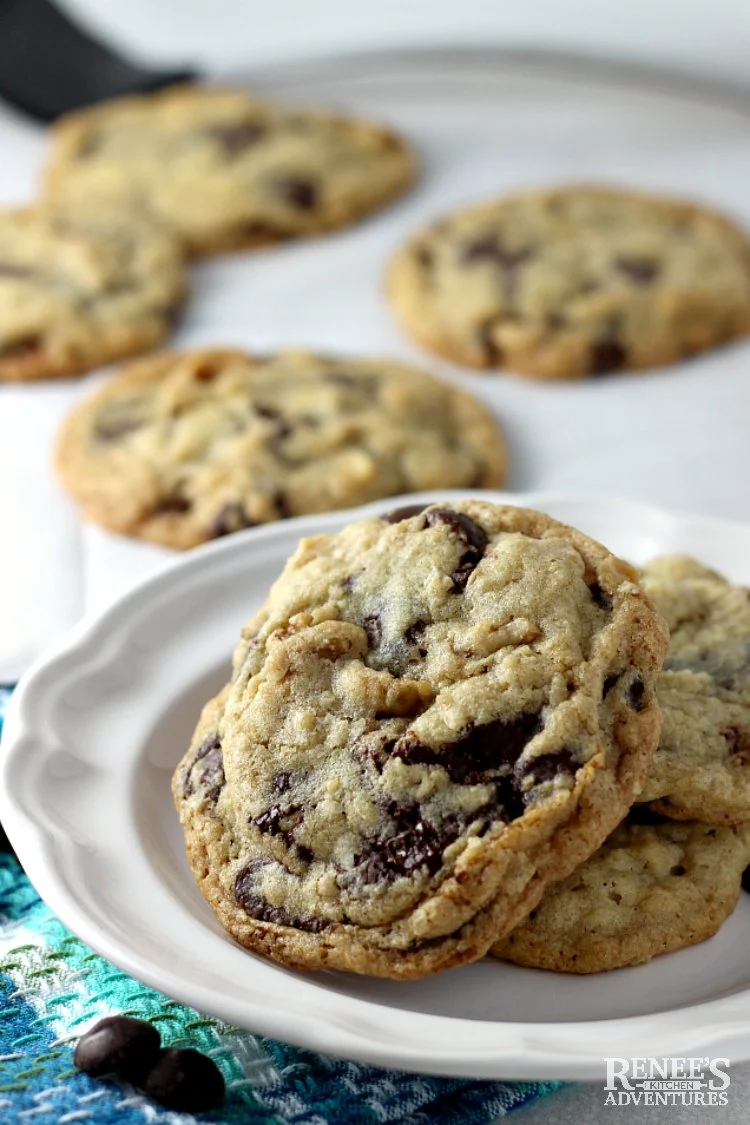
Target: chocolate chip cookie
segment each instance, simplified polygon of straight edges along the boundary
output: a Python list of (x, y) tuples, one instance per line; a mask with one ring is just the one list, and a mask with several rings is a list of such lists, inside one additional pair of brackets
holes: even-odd
[(548, 889), (528, 920), (491, 949), (496, 956), (524, 966), (570, 973), (593, 973), (646, 962), (656, 956), (696, 944), (714, 935), (734, 910), (740, 894), (742, 874), (750, 859), (750, 826), (713, 827), (697, 823), (679, 823), (654, 816), (652, 823), (639, 823), (637, 813), (625, 820), (590, 859), (563, 881)]
[(0, 382), (34, 380), (78, 374), (121, 357), (143, 351), (162, 342), (171, 333), (177, 313), (186, 293), (186, 277), (182, 252), (173, 237), (142, 215), (91, 206), (80, 210), (35, 209), (0, 212)]
[(639, 800), (653, 802), (653, 807), (668, 817), (727, 826), (750, 820), (750, 594), (746, 588), (730, 584), (723, 577), (690, 558), (676, 556), (653, 560), (642, 571), (642, 583), (669, 624), (671, 635), (669, 653), (656, 689), (664, 717), (660, 744)]
[(504, 483), (507, 453), (499, 427), (487, 410), (468, 394), (415, 369), (385, 360), (337, 359), (298, 352), (253, 357), (236, 351), (208, 350), (152, 356), (132, 364), (83, 402), (67, 420), (60, 439), (57, 458), (60, 475), (89, 518), (115, 531), (182, 549), (255, 525), (287, 517), (348, 507), (398, 493), (445, 487), (494, 487)]
[(171, 228), (194, 255), (262, 246), (347, 225), (405, 192), (415, 178), (416, 161), (406, 144), (388, 129), (363, 121), (260, 101), (241, 90), (188, 86), (108, 102), (68, 116), (54, 130), (54, 149), (47, 181), (49, 195), (81, 201), (101, 195), (137, 202)]
[(572, 379), (671, 363), (750, 331), (750, 246), (747, 236), (722, 216), (685, 203), (604, 188), (574, 187), (522, 194), (455, 213), (417, 234), (394, 259), (388, 279), (393, 308), (406, 330), (428, 349), (475, 368), (506, 368), (533, 378)]
[(415, 978), (475, 960), (534, 908), (549, 881), (564, 877), (602, 842), (630, 806), (656, 747), (660, 722), (654, 687), (667, 647), (666, 628), (628, 566), (578, 532), (540, 513), (475, 501), (405, 508), (350, 524), (338, 534), (303, 540), (244, 635), (235, 655), (233, 682), (205, 711), (192, 744), (174, 776), (173, 789), (196, 881), (224, 927), (242, 944), (285, 965), (310, 969), (333, 968), (392, 978)]

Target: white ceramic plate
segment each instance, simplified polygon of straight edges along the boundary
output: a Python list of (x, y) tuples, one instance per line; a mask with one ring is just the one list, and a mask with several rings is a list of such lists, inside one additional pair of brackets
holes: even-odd
[[(664, 957), (646, 966), (583, 978), (527, 970), (489, 960), (421, 982), (395, 983), (331, 973), (306, 976), (275, 967), (242, 950), (225, 935), (193, 885), (169, 791), (170, 773), (184, 751), (202, 704), (225, 680), (238, 629), (258, 605), (301, 535), (339, 529), (353, 514), (340, 513), (282, 523), (235, 536), (190, 554), (132, 591), (100, 616), (84, 623), (23, 679), (7, 718), (0, 774), (0, 807), (3, 821), (29, 875), (47, 903), (79, 936), (120, 967), (175, 998), (243, 1027), (335, 1055), (417, 1071), (482, 1077), (591, 1079), (603, 1073), (605, 1056), (729, 1056), (734, 1062), (750, 1058), (750, 895), (716, 937), (701, 946)], [(689, 552), (736, 580), (750, 582), (750, 526), (675, 514), (612, 498), (533, 493), (498, 496), (501, 500), (538, 507), (582, 529), (637, 563), (657, 553)], [(360, 513), (380, 512), (402, 500), (371, 505)], [(432, 500), (463, 494), (423, 494)]]

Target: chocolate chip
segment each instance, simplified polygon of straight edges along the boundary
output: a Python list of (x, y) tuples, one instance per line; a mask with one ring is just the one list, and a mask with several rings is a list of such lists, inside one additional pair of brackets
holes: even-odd
[(477, 338), (483, 354), (484, 362), (489, 366), (500, 366), (504, 359), (502, 350), (494, 338), (494, 331), (498, 324), (498, 318), (492, 317), (482, 323), (477, 330)]
[(433, 267), (435, 259), (433, 251), (429, 248), (425, 246), (420, 246), (415, 249), (415, 256), (416, 260), (422, 269), (429, 270)]
[(143, 1081), (141, 1088), (150, 1098), (169, 1109), (195, 1114), (206, 1112), (219, 1106), (225, 1096), (225, 1082), (216, 1065), (209, 1057), (191, 1048), (169, 1048), (161, 1051), (157, 1059)]
[(314, 209), (318, 201), (318, 187), (311, 179), (294, 176), (287, 176), (275, 181), (275, 191), (287, 202), (299, 210), (308, 211)]
[(290, 927), (307, 932), (319, 932), (327, 928), (329, 924), (328, 920), (303, 916), (294, 918), (282, 907), (272, 905), (258, 894), (256, 879), (259, 870), (265, 865), (265, 861), (260, 860), (252, 862), (239, 873), (235, 881), (234, 890), (235, 899), (246, 913), (257, 920)]
[(466, 244), (463, 248), (461, 254), (461, 264), (470, 264), (477, 261), (491, 261), (499, 265), (505, 270), (513, 270), (534, 256), (534, 251), (527, 247), (512, 250), (504, 243), (501, 234), (488, 234)]
[(602, 339), (592, 346), (590, 362), (590, 374), (595, 375), (602, 375), (620, 369), (625, 363), (627, 359), (627, 351), (617, 338), (610, 336)]
[(272, 783), (272, 791), (279, 796), (288, 791), (291, 787), (291, 773), (287, 771), (281, 771), (276, 774)]
[(248, 517), (243, 505), (238, 502), (232, 502), (225, 505), (218, 513), (210, 526), (209, 533), (211, 538), (217, 538), (225, 536), (246, 528), (258, 526), (257, 522), (252, 520)]
[(101, 442), (113, 442), (141, 428), (143, 424), (143, 419), (125, 415), (119, 416), (113, 415), (108, 419), (106, 415), (96, 424), (94, 431), (94, 438)]
[(267, 131), (266, 126), (258, 122), (247, 121), (234, 124), (216, 125), (207, 130), (210, 137), (216, 141), (227, 155), (234, 156), (257, 143), (265, 136)]
[(598, 581), (595, 581), (589, 585), (589, 590), (593, 601), (602, 609), (610, 613), (613, 607), (613, 603), (611, 598), (602, 587)]
[(395, 524), (416, 516), (421, 514), (428, 505), (416, 504), (414, 505), (409, 505), (394, 509), (388, 512), (383, 514), (380, 518), (391, 524)]
[(652, 258), (641, 256), (620, 256), (615, 261), (616, 268), (627, 276), (638, 285), (645, 285), (654, 280), (660, 271), (660, 264)]
[(274, 422), (274, 437), (280, 440), (291, 434), (293, 428), (291, 424), (279, 410), (262, 404), (256, 404), (254, 408), (257, 415), (261, 417)]
[(141, 1074), (157, 1060), (160, 1049), (160, 1035), (153, 1025), (145, 1021), (125, 1016), (110, 1016), (100, 1020), (80, 1038), (74, 1052), (74, 1064), (78, 1069), (92, 1077), (98, 1077), (111, 1073), (118, 1073), (126, 1077), (134, 1077)]
[(252, 819), (252, 823), (258, 828), (261, 833), (280, 838), (288, 848), (294, 846), (293, 830), (304, 820), (301, 806), (296, 804), (283, 807), (277, 803), (270, 807), (258, 816)]
[(33, 335), (18, 339), (5, 344), (0, 344), (0, 358), (21, 358), (30, 356), (41, 352), (43, 348), (43, 340), (41, 336), (37, 335)]
[(745, 869), (745, 870), (742, 876), (742, 886), (745, 891), (750, 893), (750, 867)]
[(727, 751), (734, 762), (743, 765), (750, 764), (750, 732), (733, 727), (725, 730), (722, 733), (726, 743)]
[(646, 706), (645, 691), (645, 683), (637, 676), (633, 681), (628, 689), (627, 696), (628, 702), (632, 709), (638, 713), (642, 712)]
[(225, 783), (225, 777), (223, 763), (223, 751), (218, 736), (212, 741), (208, 750), (200, 756), (203, 761), (203, 767), (199, 776), (199, 783), (204, 789), (206, 798), (215, 803), (218, 799)]
[(535, 786), (554, 779), (559, 776), (568, 777), (574, 776), (580, 766), (569, 749), (561, 749), (561, 750), (541, 755), (522, 763), (518, 762), (515, 768), (515, 774), (519, 782), (531, 776)]
[(279, 519), (287, 519), (292, 518), (293, 514), (287, 495), (283, 490), (278, 489), (274, 492), (273, 499), (273, 503)]
[(407, 877), (425, 866), (430, 874), (435, 874), (440, 869), (444, 850), (455, 841), (459, 833), (459, 823), (456, 818), (447, 818), (438, 828), (423, 818), (418, 805), (404, 806), (392, 801), (387, 813), (396, 821), (397, 830), (395, 834), (371, 842), (367, 852), (355, 858), (355, 871), (358, 878), (365, 884), (391, 881), (398, 877)]
[(168, 514), (172, 513), (177, 514), (185, 514), (192, 510), (193, 505), (191, 500), (179, 493), (165, 496), (161, 500), (151, 514), (155, 515)]
[(417, 764), (437, 765), (445, 770), (453, 782), (460, 784), (478, 784), (493, 780), (492, 773), (514, 764), (531, 738), (541, 730), (541, 720), (538, 712), (527, 712), (508, 720), (498, 719), (482, 725), (469, 724), (461, 731), (456, 741), (435, 748), (426, 746), (409, 730), (394, 743), (392, 754), (410, 765)]
[(0, 261), (0, 278), (10, 278), (25, 279), (35, 277), (35, 271), (30, 267), (11, 262)]
[(463, 592), (470, 577), (482, 559), (488, 542), (484, 529), (467, 515), (448, 509), (431, 509), (426, 514), (426, 526), (436, 526), (441, 523), (447, 525), (467, 547), (451, 577), (453, 582), (453, 592)]
[(370, 648), (377, 648), (382, 640), (382, 620), (378, 614), (374, 612), (365, 617), (362, 622), (362, 627), (366, 634)]
[(427, 626), (427, 624), (424, 620), (420, 619), (409, 626), (405, 629), (404, 637), (408, 644), (413, 645), (417, 645), (422, 637)]
[(619, 673), (606, 676), (603, 682), (602, 694), (602, 698), (606, 698), (618, 682), (620, 677)]

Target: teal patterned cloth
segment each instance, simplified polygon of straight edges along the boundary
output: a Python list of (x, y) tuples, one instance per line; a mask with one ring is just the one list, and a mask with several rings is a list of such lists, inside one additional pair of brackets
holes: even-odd
[[(42, 902), (13, 856), (0, 855), (0, 1122), (7, 1125), (192, 1125), (198, 1121), (240, 1125), (486, 1125), (558, 1085), (554, 1084), (487, 1082), (413, 1075), (329, 1058), (230, 1026), (171, 1000), (124, 974), (72, 935)], [(154, 1022), (165, 1045), (192, 1046), (213, 1057), (225, 1079), (228, 1093), (221, 1109), (195, 1117), (158, 1108), (126, 1084), (90, 1079), (73, 1068), (72, 1055), (76, 1039), (97, 1019), (114, 1013), (131, 1015)], [(10, 690), (0, 687), (0, 727)]]

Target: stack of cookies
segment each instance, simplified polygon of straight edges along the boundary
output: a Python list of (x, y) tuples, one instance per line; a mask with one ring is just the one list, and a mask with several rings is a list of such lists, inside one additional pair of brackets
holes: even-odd
[(399, 509), (351, 524), (339, 533), (304, 540), (241, 637), (230, 682), (204, 709), (191, 746), (175, 773), (173, 789), (195, 878), (223, 926), (245, 947), (291, 967), (340, 969), (398, 979), (415, 978), (477, 960), (526, 919), (550, 884), (566, 877), (604, 842), (638, 797), (657, 748), (661, 719), (656, 686), (668, 646), (667, 627), (631, 568), (589, 538), (543, 514), (479, 500)]
[(746, 592), (688, 558), (657, 559), (639, 575), (597, 543), (540, 513), (476, 501), (398, 509), (302, 543), (239, 641), (230, 682), (206, 705), (189, 749), (174, 775), (173, 790), (197, 884), (227, 931), (249, 949), (296, 969), (340, 969), (396, 979), (418, 978), (492, 954), (525, 966), (584, 974), (638, 963), (711, 937), (735, 908), (750, 855), (750, 784), (746, 771), (750, 733), (750, 600)]

